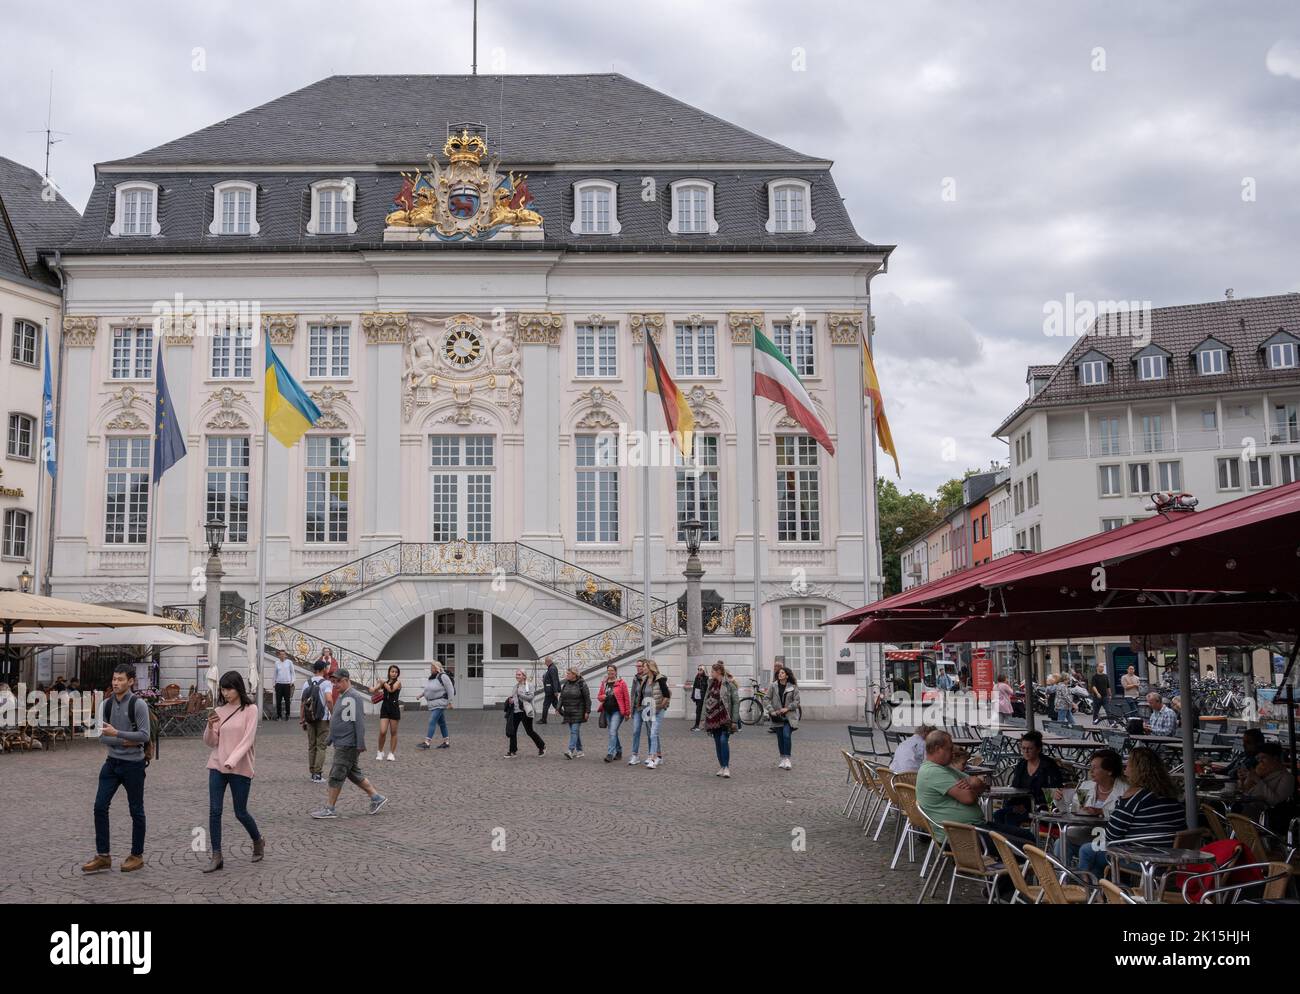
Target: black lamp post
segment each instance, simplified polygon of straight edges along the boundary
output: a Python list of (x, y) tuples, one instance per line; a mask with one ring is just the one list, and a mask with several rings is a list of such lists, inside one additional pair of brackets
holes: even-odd
[[(704, 572), (698, 556), (704, 524), (693, 516), (682, 524), (688, 557), (686, 567), (683, 574), (687, 582), (686, 598), (688, 671), (686, 677), (693, 677), (696, 668), (703, 660), (703, 632), (701, 582)], [(686, 714), (689, 719), (689, 707)]]
[(209, 660), (210, 664), (218, 664), (216, 656), (219, 646), (221, 621), (220, 617), (221, 601), (221, 583), (223, 575), (220, 560), (221, 547), (225, 536), (226, 524), (225, 519), (217, 515), (211, 515), (204, 526), (209, 555), (205, 570), (204, 619), (205, 634), (211, 641), (213, 632), (217, 633), (211, 652), (214, 658)]
[(31, 593), (34, 579), (28, 568), (24, 567), (18, 578), (20, 592), (27, 594)]
[(683, 524), (688, 557), (694, 557), (698, 556), (702, 539), (703, 523), (692, 517)]

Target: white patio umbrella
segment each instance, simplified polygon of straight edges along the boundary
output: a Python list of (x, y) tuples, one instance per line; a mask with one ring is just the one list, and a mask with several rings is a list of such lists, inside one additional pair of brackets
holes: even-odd
[[(126, 645), (147, 645), (169, 647), (199, 645), (206, 644), (204, 639), (158, 626), (147, 625), (119, 628), (71, 628), (51, 629), (41, 632), (28, 629), (15, 629), (13, 637), (14, 644), (43, 645), (71, 645), (87, 647), (96, 647)], [(44, 639), (44, 641), (19, 642), (20, 637)]]

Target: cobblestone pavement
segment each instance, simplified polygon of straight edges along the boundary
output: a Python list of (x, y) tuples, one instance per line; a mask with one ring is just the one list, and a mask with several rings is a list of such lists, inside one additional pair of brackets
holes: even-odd
[[(602, 762), (605, 733), (593, 721), (584, 726), (586, 759), (566, 761), (567, 728), (553, 723), (537, 727), (548, 743), (548, 755), (540, 759), (522, 734), (518, 759), (505, 760), (504, 716), (499, 712), (456, 712), (451, 715), (453, 749), (420, 751), (424, 712), (406, 714), (397, 762), (376, 764), (373, 750), (361, 763), (389, 804), (371, 818), (360, 790), (345, 784), (336, 821), (312, 821), (308, 812), (321, 804), (325, 788), (308, 781), (304, 738), (295, 723), (262, 722), (250, 808), (268, 842), (266, 860), (250, 864), (251, 843), (227, 805), (224, 823), (225, 870), (201, 875), (207, 856), (190, 848), (196, 832), (207, 828), (206, 749), (198, 739), (167, 739), (148, 771), (146, 868), (127, 876), (116, 870), (129, 847), (130, 822), (123, 790), (112, 803), (114, 871), (84, 878), (79, 865), (93, 854), (92, 803), (104, 749), (95, 741), (79, 741), (51, 752), (0, 755), (0, 902), (320, 902), (320, 877), (328, 864), (347, 901), (446, 902), (912, 902), (920, 888), (916, 868), (889, 871), (888, 830), (875, 845), (840, 813), (847, 795), (843, 758), (845, 723), (808, 722), (794, 735), (794, 770), (778, 770), (774, 735), (749, 727), (732, 740), (732, 780), (718, 780), (711, 739), (677, 719), (665, 723), (666, 765), (655, 771)], [(377, 740), (377, 719), (370, 720), (366, 736), (372, 751)], [(798, 829), (803, 831), (805, 851), (793, 851)]]

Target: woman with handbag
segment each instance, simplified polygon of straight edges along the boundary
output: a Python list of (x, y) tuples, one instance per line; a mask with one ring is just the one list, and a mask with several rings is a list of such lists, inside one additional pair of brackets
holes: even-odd
[(709, 677), (706, 673), (704, 666), (700, 664), (692, 684), (683, 684), (683, 688), (691, 691), (691, 698), (695, 705), (695, 720), (691, 730), (696, 731), (700, 729), (704, 703), (709, 684)]
[(509, 751), (506, 758), (515, 758), (517, 754), (517, 730), (519, 724), (523, 724), (526, 732), (537, 747), (539, 758), (545, 756), (545, 743), (535, 731), (533, 727), (533, 698), (536, 691), (528, 684), (526, 675), (521, 668), (515, 671), (516, 684), (505, 702), (507, 717), (507, 733), (509, 741)]
[(219, 694), (223, 702), (209, 715), (203, 738), (211, 750), (208, 761), (210, 861), (202, 872), (214, 872), (223, 868), (222, 843), (222, 818), (226, 788), (230, 788), (236, 818), (249, 834), (253, 844), (252, 862), (263, 860), (265, 840), (247, 806), (253, 776), (254, 744), (258, 726), (258, 712), (239, 672), (229, 671), (219, 679)]
[(438, 661), (432, 661), (430, 674), (422, 691), (421, 698), (426, 701), (430, 711), (430, 719), (424, 740), (416, 748), (426, 749), (430, 748), (435, 729), (441, 729), (442, 741), (437, 748), (442, 749), (450, 748), (449, 735), (445, 715), (447, 709), (453, 707), (454, 685)]
[(800, 697), (795, 678), (788, 668), (782, 666), (777, 671), (777, 677), (768, 690), (769, 716), (776, 731), (780, 758), (778, 768), (789, 770), (792, 766), (792, 731), (797, 729), (800, 713)]
[(591, 700), (590, 691), (575, 667), (569, 666), (565, 672), (565, 677), (560, 689), (559, 709), (564, 722), (568, 725), (570, 732), (569, 748), (564, 754), (565, 758), (571, 760), (583, 757), (581, 734), (581, 725), (589, 719)]
[(607, 667), (606, 677), (599, 686), (597, 698), (600, 727), (608, 727), (608, 741), (606, 763), (621, 759), (622, 755), (621, 743), (619, 739), (619, 729), (623, 721), (631, 716), (631, 704), (628, 688), (624, 680), (618, 676), (617, 666), (611, 665)]
[(386, 757), (390, 761), (395, 761), (396, 756), (398, 724), (401, 718), (400, 690), (401, 692), (400, 667), (391, 664), (387, 672), (387, 678), (377, 686), (372, 696), (372, 703), (380, 703), (380, 717), (377, 761), (385, 760), (384, 745), (386, 735), (389, 739), (390, 747)]
[(704, 715), (705, 729), (714, 739), (716, 753), (720, 769), (715, 775), (724, 778), (730, 778), (729, 759), (729, 737), (736, 730), (739, 704), (739, 697), (736, 681), (726, 670), (723, 662), (719, 660), (712, 665), (710, 677), (704, 699)]

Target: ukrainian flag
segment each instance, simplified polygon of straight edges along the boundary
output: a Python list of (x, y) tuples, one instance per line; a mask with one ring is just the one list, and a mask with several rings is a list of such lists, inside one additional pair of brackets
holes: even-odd
[(269, 337), (265, 337), (265, 393), (264, 418), (269, 432), (286, 447), (292, 447), (321, 417), (320, 410), (291, 375), (272, 348)]

